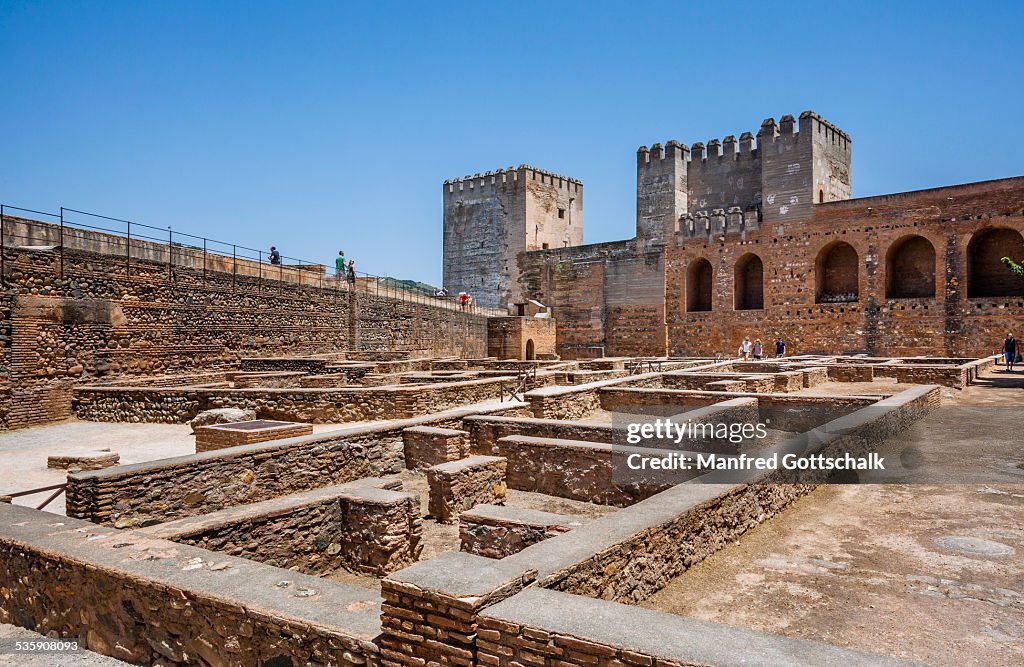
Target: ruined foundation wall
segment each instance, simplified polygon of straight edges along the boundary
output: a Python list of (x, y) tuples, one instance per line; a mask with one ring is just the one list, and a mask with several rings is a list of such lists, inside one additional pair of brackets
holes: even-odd
[(0, 503), (0, 589), (0, 620), (46, 634), (80, 638), (83, 647), (135, 664), (333, 664), (348, 667), (379, 665), (379, 650), (374, 642), (380, 630), (380, 597), (370, 591), (250, 561), (150, 537), (131, 531), (118, 531), (67, 518), (54, 527), (52, 514)]

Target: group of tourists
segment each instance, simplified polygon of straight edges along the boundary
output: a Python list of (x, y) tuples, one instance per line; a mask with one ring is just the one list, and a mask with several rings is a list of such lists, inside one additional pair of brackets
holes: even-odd
[(336, 263), (335, 278), (340, 281), (344, 278), (350, 285), (354, 285), (356, 280), (354, 265), (354, 260), (350, 259), (346, 262), (344, 251), (339, 251), (339, 255), (336, 259)]
[[(753, 343), (749, 337), (745, 337), (739, 347), (738, 356), (745, 361), (765, 359), (764, 346), (760, 338), (756, 338)], [(781, 336), (777, 338), (775, 345), (775, 358), (780, 358), (784, 357), (786, 350), (786, 343)]]

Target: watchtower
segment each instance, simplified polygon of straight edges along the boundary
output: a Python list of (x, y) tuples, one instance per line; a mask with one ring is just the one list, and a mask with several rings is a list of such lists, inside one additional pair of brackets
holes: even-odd
[[(754, 225), (809, 218), (812, 205), (851, 198), (851, 141), (848, 135), (812, 111), (804, 111), (797, 122), (791, 115), (766, 119), (755, 137), (751, 132), (743, 132), (738, 139), (733, 135), (685, 146), (675, 141), (639, 148), (637, 154), (637, 239), (646, 243), (666, 243), (677, 231), (689, 236), (699, 236), (717, 231), (739, 231)], [(725, 220), (728, 211), (738, 222), (711, 224), (718, 218)]]
[(480, 306), (504, 308), (519, 301), (517, 255), (525, 251), (581, 245), (583, 238), (583, 187), (581, 181), (526, 165), (494, 171), (444, 182), (443, 275), (444, 286), (453, 293), (464, 291), (472, 295)]

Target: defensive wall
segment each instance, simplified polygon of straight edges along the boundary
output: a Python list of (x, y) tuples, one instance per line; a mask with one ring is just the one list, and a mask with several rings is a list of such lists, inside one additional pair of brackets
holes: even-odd
[(175, 374), (232, 365), (244, 357), (307, 353), (399, 351), (411, 356), (483, 357), (486, 352), (486, 317), (401, 293), (385, 294), (348, 287), (309, 269), (276, 266), (110, 234), (58, 227), (48, 223), (4, 216), (3, 228), (0, 340), (4, 343), (0, 384), (0, 427), (17, 428), (71, 417), (72, 388), (82, 382), (105, 382), (124, 377)]
[(1004, 256), (1024, 259), (1024, 178), (1020, 177), (813, 205), (804, 219), (747, 228), (741, 215), (733, 223), (724, 209), (697, 218), (704, 226), (688, 227), (686, 222), (664, 245), (625, 241), (529, 252), (519, 255), (524, 294), (550, 306), (559, 323), (556, 351), (564, 359), (606, 355), (734, 355), (743, 337), (762, 338), (767, 355), (773, 353), (775, 336), (785, 338), (789, 353), (866, 353), (879, 356), (979, 357), (998, 351), (1003, 337), (1024, 321), (1024, 283), (999, 261)]

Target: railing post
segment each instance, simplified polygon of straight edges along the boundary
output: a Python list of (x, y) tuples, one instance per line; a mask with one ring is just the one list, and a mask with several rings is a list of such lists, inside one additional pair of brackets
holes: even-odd
[(233, 259), (232, 280), (232, 289), (234, 292), (236, 279), (237, 269), (237, 247), (234, 245), (232, 246), (233, 250), (232, 255)]
[(60, 275), (62, 281), (64, 277), (64, 207), (60, 207), (60, 226), (59, 235), (60, 257)]
[(258, 251), (258, 269), (259, 273), (258, 286), (258, 292), (261, 293), (262, 291), (262, 251)]
[(127, 223), (127, 228), (126, 261), (126, 280), (130, 280), (130, 254), (131, 246), (131, 223), (129, 220)]
[(203, 249), (203, 281), (205, 285), (207, 276), (207, 240), (204, 236), (203, 241), (204, 242)]
[(168, 247), (168, 277), (169, 281), (173, 279), (173, 233), (171, 228), (169, 225), (168, 230), (169, 234)]

